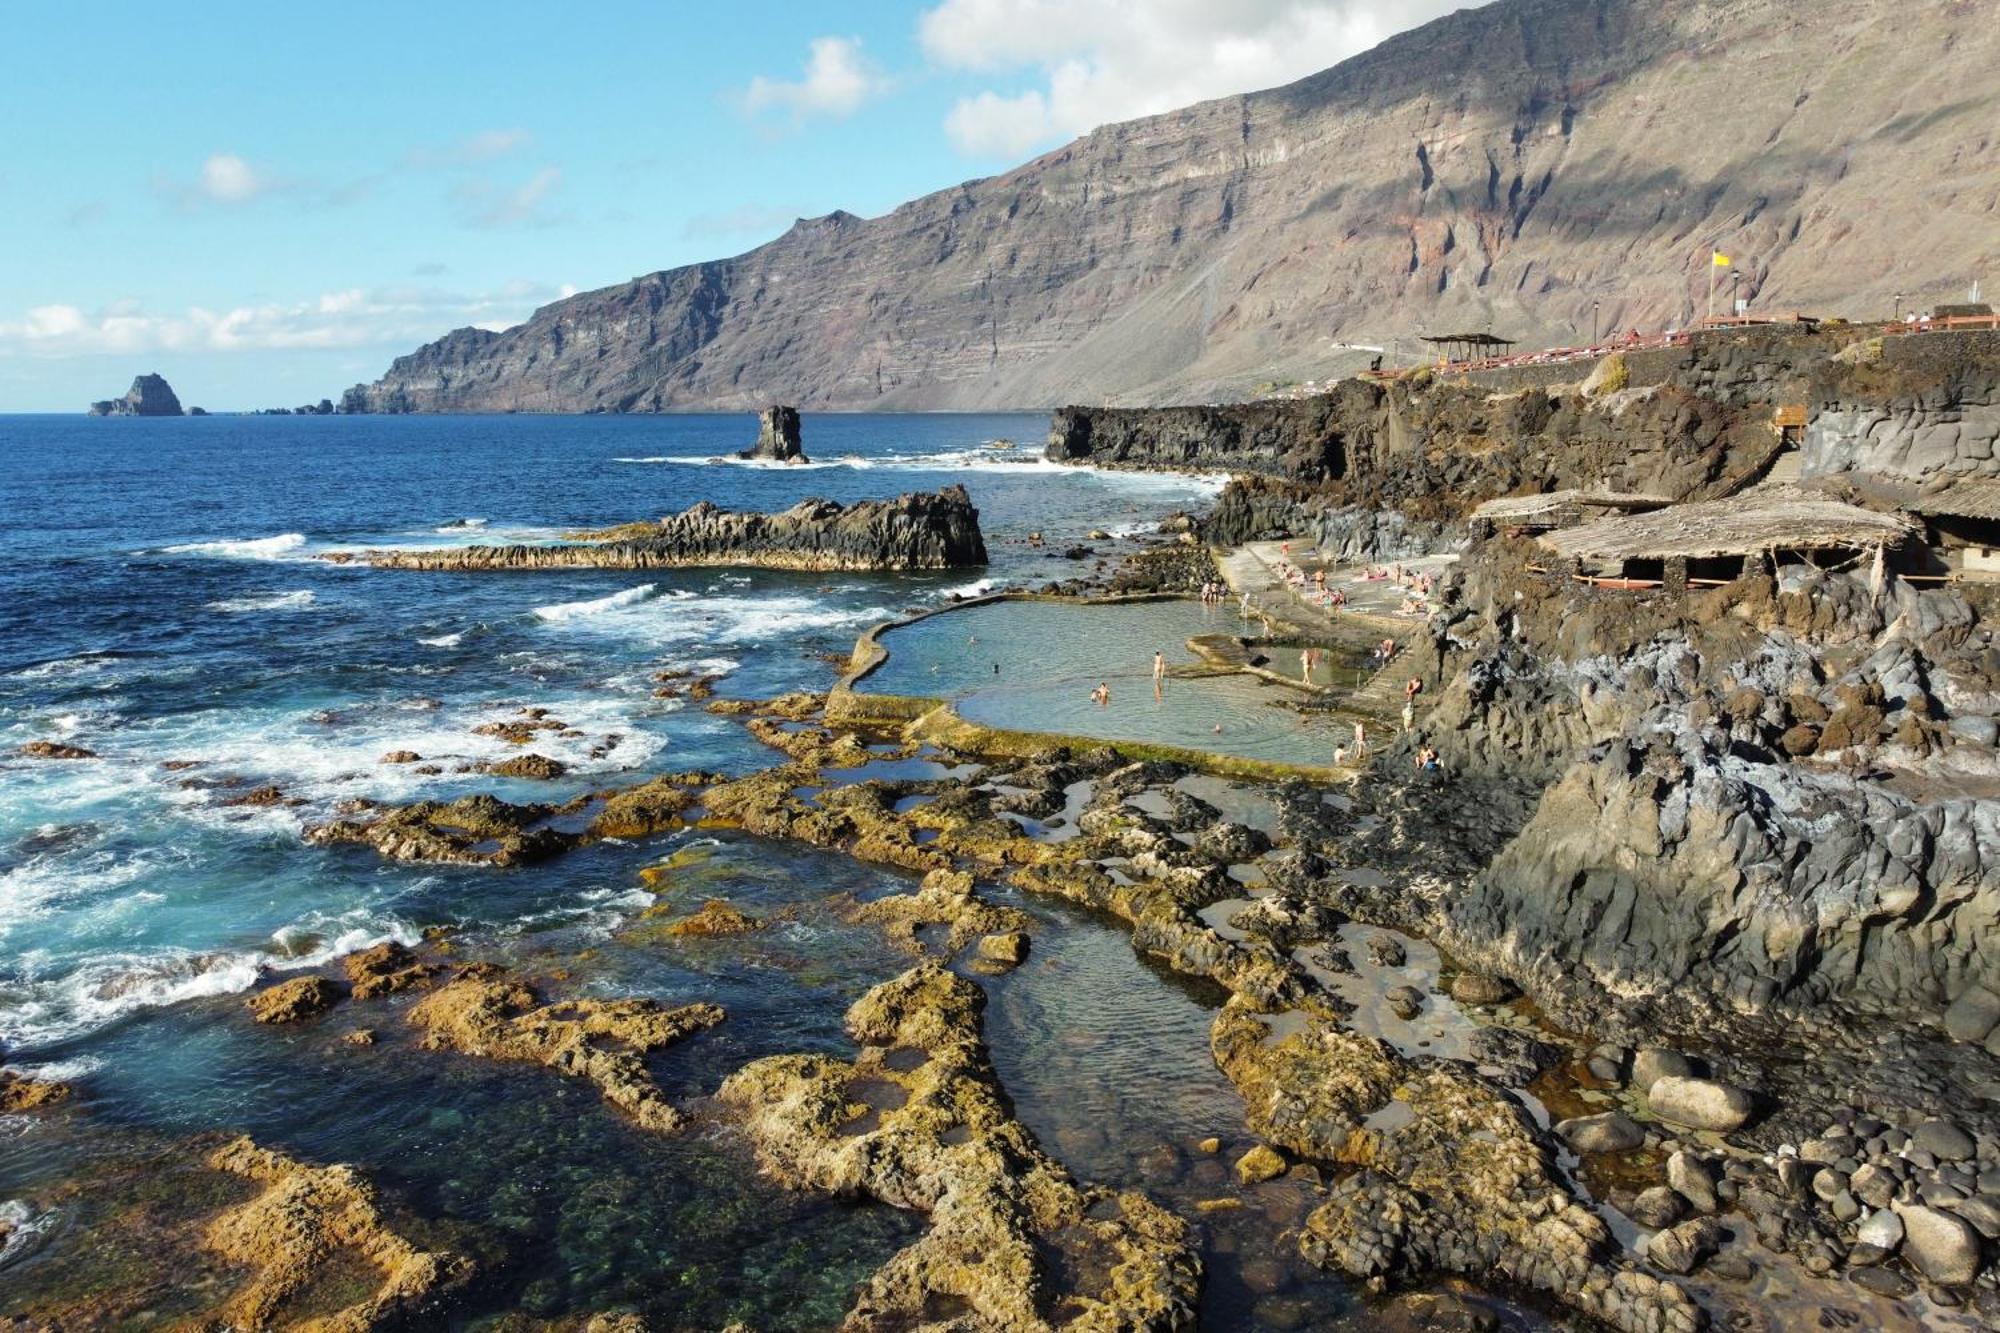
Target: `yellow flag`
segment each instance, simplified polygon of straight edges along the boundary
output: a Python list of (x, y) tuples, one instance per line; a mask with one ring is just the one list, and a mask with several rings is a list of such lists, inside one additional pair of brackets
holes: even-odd
[(1712, 253), (1712, 262), (1715, 267), (1726, 267), (1730, 266), (1732, 261), (1729, 256), (1725, 255), (1718, 251)]

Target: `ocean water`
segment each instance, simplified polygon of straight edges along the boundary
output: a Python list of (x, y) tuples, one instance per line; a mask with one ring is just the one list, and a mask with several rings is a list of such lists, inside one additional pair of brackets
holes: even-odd
[[(1042, 416), (807, 417), (808, 468), (782, 469), (714, 461), (754, 435), (749, 417), (0, 419), (0, 1007), (0, 1042), (8, 1064), (77, 1082), (75, 1114), (0, 1119), (0, 1208), (18, 1227), (0, 1255), (0, 1317), (57, 1294), (159, 1281), (160, 1254), (201, 1260), (132, 1221), (194, 1206), (178, 1196), (202, 1136), (243, 1131), (311, 1161), (353, 1161), (433, 1240), (476, 1254), (482, 1275), (453, 1318), (469, 1328), (509, 1310), (552, 1318), (632, 1307), (676, 1326), (831, 1327), (859, 1281), (916, 1233), (922, 1221), (883, 1207), (783, 1193), (760, 1180), (724, 1122), (669, 1140), (635, 1131), (583, 1086), (545, 1070), (417, 1050), (396, 1001), (344, 1008), (303, 1029), (258, 1029), (245, 1019), (241, 991), (374, 943), (450, 926), (458, 953), (566, 973), (587, 993), (721, 1002), (729, 1020), (651, 1063), (667, 1094), (696, 1111), (727, 1073), (764, 1053), (848, 1049), (840, 1017), (853, 998), (909, 963), (830, 904), (905, 886), (897, 874), (807, 848), (697, 832), (591, 848), (523, 870), (391, 865), (364, 848), (310, 848), (299, 833), (347, 799), (447, 798), (477, 789), (544, 801), (684, 767), (748, 772), (775, 760), (734, 721), (654, 693), (657, 671), (714, 674), (723, 698), (826, 687), (864, 625), (965, 594), (1072, 574), (1058, 551), (1093, 528), (1143, 529), (1174, 510), (1205, 506), (1218, 481), (1058, 469), (1037, 461)], [(850, 501), (957, 483), (972, 491), (993, 560), (990, 569), (923, 576), (810, 575), (717, 570), (456, 575), (367, 570), (317, 558), (338, 549), (554, 538), (566, 530), (670, 513), (704, 498), (731, 508), (779, 509), (812, 494)], [(640, 868), (692, 845), (706, 858), (686, 894), (724, 896), (778, 924), (741, 940), (665, 941), (648, 930)], [(556, 783), (506, 782), (459, 769), (519, 751), (474, 729), (534, 705), (576, 728), (530, 746), (571, 766)], [(995, 1032), (1012, 1069), (1038, 1069), (1046, 1017)], [(1086, 954), (1136, 966), (1119, 934), (1096, 922), (1072, 928)], [(91, 749), (88, 761), (28, 760), (18, 747), (44, 738)], [(1204, 1008), (1180, 997), (1176, 1032), (1198, 1065)], [(151, 1292), (149, 1309), (184, 1314), (197, 1282)], [(415, 750), (440, 771), (379, 762), (391, 750)], [(264, 785), (283, 793), (278, 805), (228, 804)], [(381, 1034), (372, 1048), (340, 1041), (362, 1024)]]
[[(557, 797), (670, 768), (752, 769), (771, 760), (734, 722), (653, 694), (655, 672), (672, 667), (722, 675), (721, 694), (756, 698), (828, 683), (825, 653), (845, 654), (865, 624), (976, 589), (1045, 580), (1073, 569), (1024, 541), (1032, 530), (1059, 539), (1109, 525), (1141, 526), (1214, 493), (1207, 480), (1079, 472), (1038, 462), (1039, 415), (808, 416), (809, 468), (716, 463), (755, 434), (747, 415), (666, 417), (373, 417), (128, 420), (0, 416), (0, 736), (0, 1038), (17, 1062), (64, 1058), (65, 1043), (182, 999), (245, 989), (261, 972), (308, 966), (384, 938), (412, 939), (427, 924), (504, 928), (517, 905), (471, 878), (301, 846), (298, 829), (348, 797), (404, 800), (510, 786), (455, 768), (515, 752), (473, 729), (529, 705), (547, 708), (581, 732), (532, 746), (571, 767), (563, 781), (515, 784), (513, 796)], [(730, 508), (781, 508), (813, 494), (846, 501), (965, 483), (980, 507), (993, 563), (987, 571), (911, 576), (809, 575), (714, 570), (456, 576), (336, 566), (317, 557), (341, 549), (555, 538), (566, 530), (673, 512), (704, 498)], [(587, 917), (607, 910), (588, 890), (527, 893), (536, 914)], [(18, 746), (38, 738), (87, 747), (102, 757), (74, 763), (18, 759)], [(267, 783), (301, 805), (241, 809), (225, 801)], [(389, 750), (412, 750), (444, 767), (434, 776), (378, 761)]]

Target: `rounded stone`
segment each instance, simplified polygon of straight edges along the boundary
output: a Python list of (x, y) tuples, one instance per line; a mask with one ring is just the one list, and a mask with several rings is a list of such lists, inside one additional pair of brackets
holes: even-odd
[(1638, 1148), (1644, 1141), (1644, 1131), (1637, 1123), (1621, 1113), (1609, 1112), (1562, 1121), (1555, 1126), (1555, 1131), (1579, 1153), (1623, 1152)]
[(1973, 1228), (1957, 1217), (1927, 1206), (1905, 1206), (1898, 1210), (1905, 1231), (1903, 1254), (1916, 1269), (1931, 1281), (1947, 1285), (1968, 1283), (1977, 1275), (1980, 1264), (1980, 1238)]
[(1755, 1109), (1755, 1100), (1747, 1090), (1717, 1081), (1685, 1076), (1663, 1075), (1651, 1084), (1647, 1092), (1649, 1108), (1662, 1119), (1682, 1126), (1725, 1133), (1738, 1129), (1749, 1120)]
[(1965, 1161), (1976, 1155), (1976, 1143), (1964, 1130), (1944, 1120), (1932, 1119), (1922, 1123), (1913, 1131), (1912, 1140), (1916, 1147), (1942, 1161)]

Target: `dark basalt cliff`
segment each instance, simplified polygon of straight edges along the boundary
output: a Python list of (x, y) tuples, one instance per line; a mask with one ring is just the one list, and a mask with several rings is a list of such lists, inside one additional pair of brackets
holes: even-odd
[(1433, 22), (1305, 81), (1104, 128), (1010, 172), (924, 196), (875, 219), (833, 212), (742, 256), (648, 275), (549, 305), (504, 333), (462, 329), (397, 360), (380, 380), (349, 391), (348, 410), (581, 412), (754, 407), (770, 402), (890, 410), (1247, 398), (1263, 381), (1319, 379), (1370, 359), (1329, 343), (1381, 344), (1415, 333), (1489, 328), (1530, 343), (1579, 341), (1600, 312), (1605, 329), (1683, 325), (1704, 309), (1711, 244), (1734, 256), (1739, 293), (1766, 309), (1860, 315), (1953, 297), (2000, 258), (1991, 205), (2000, 171), (1990, 90), (2000, 39), (1987, 5), (1941, 0), (1824, 0), (1809, 6), (1762, 0), (1667, 6), (1632, 0), (1505, 0)]
[(578, 568), (649, 569), (700, 566), (749, 566), (797, 570), (890, 571), (944, 570), (985, 565), (987, 558), (976, 510), (963, 486), (950, 486), (934, 494), (912, 493), (894, 499), (843, 504), (810, 498), (779, 514), (733, 513), (704, 501), (677, 515), (577, 536), (575, 541), (560, 545), (478, 546), (447, 550), (346, 552), (328, 557), (338, 563), (361, 562), (387, 569), (469, 572), (520, 571)]
[(92, 404), (88, 414), (94, 416), (183, 416), (182, 405), (165, 379), (156, 373), (137, 375), (126, 395), (118, 399), (98, 401)]

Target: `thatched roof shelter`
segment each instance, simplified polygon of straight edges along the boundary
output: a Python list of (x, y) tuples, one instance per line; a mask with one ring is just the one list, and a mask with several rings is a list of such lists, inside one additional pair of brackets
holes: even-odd
[(1939, 516), (2000, 520), (2000, 477), (1956, 479), (1933, 490), (1927, 489), (1902, 506), (1910, 512), (1928, 517)]
[(1671, 497), (1651, 494), (1596, 491), (1569, 488), (1540, 494), (1501, 497), (1483, 502), (1468, 517), (1475, 522), (1489, 522), (1497, 526), (1545, 530), (1572, 526), (1603, 515), (1607, 511), (1638, 512), (1661, 508), (1672, 503)]
[(1673, 506), (1649, 513), (1604, 519), (1540, 536), (1538, 540), (1564, 558), (1594, 561), (1694, 559), (1748, 555), (1771, 551), (1861, 550), (1902, 544), (1916, 534), (1918, 526), (1905, 516), (1864, 509), (1791, 486), (1766, 486), (1724, 499)]

